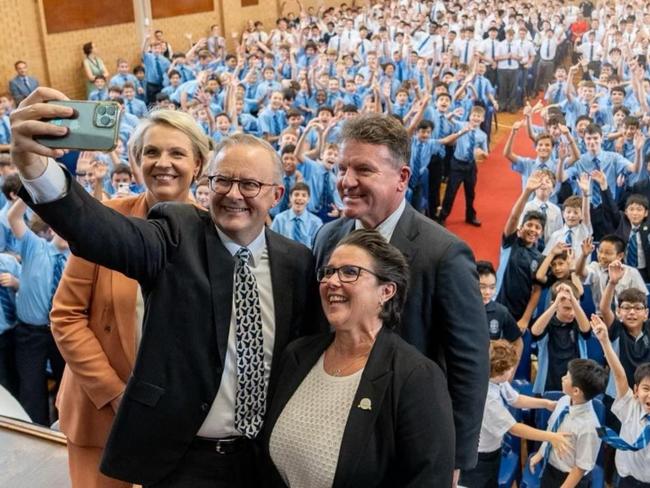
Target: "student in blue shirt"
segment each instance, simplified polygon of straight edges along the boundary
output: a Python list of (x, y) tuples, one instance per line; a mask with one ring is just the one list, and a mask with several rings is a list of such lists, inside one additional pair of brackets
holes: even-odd
[(136, 86), (138, 82), (137, 78), (131, 72), (129, 64), (125, 59), (121, 58), (117, 60), (117, 73), (110, 79), (109, 86), (116, 86), (122, 88), (125, 82), (130, 82), (135, 86)]
[[(146, 91), (146, 102), (152, 105), (155, 101), (155, 96), (163, 89), (164, 77), (170, 66), (170, 62), (163, 54), (164, 44), (157, 41), (151, 42), (151, 37), (148, 33), (143, 48), (142, 59), (145, 71)], [(151, 49), (149, 52), (149, 46)]]
[(19, 241), (22, 266), (19, 292), (16, 297), (16, 312), (18, 321), (15, 329), (16, 365), (19, 381), (18, 387), (19, 393), (18, 400), (34, 423), (50, 426), (46, 366), (48, 359), (58, 386), (63, 372), (64, 362), (53, 339), (49, 323), (49, 315), (53, 296), (60, 280), (69, 251), (67, 242), (55, 234), (50, 240), (44, 236), (53, 236), (51, 229), (39, 219), (33, 218), (31, 230), (24, 221), (26, 206), (22, 200), (18, 199), (9, 212), (8, 219), (13, 232)]
[(14, 328), (16, 323), (16, 311), (15, 296), (20, 284), (21, 266), (13, 255), (0, 252), (0, 386), (4, 387), (12, 396), (17, 397), (18, 393), (15, 360)]
[(146, 102), (146, 91), (145, 89), (146, 85), (145, 74), (145, 70), (143, 66), (139, 65), (133, 69), (133, 74), (136, 79), (136, 96), (140, 101)]
[(95, 77), (93, 84), (95, 89), (91, 91), (88, 97), (88, 100), (93, 101), (104, 101), (109, 99), (108, 90), (106, 86), (106, 79), (103, 75), (99, 75)]
[(272, 230), (286, 237), (294, 240), (303, 244), (311, 249), (315, 235), (323, 224), (321, 219), (306, 210), (310, 197), (310, 190), (308, 185), (303, 182), (297, 182), (291, 189), (289, 193), (290, 208), (279, 213), (275, 218), (271, 226)]
[(459, 124), (460, 131), (439, 142), (449, 145), (455, 142), (455, 149), (451, 163), (449, 179), (440, 214), (440, 220), (442, 224), (451, 212), (453, 203), (460, 184), (464, 185), (466, 205), (465, 214), (465, 221), (471, 225), (479, 227), (481, 223), (477, 218), (473, 204), (474, 200), (477, 173), (476, 160), (477, 156), (481, 159), (487, 157), (488, 148), (487, 143), (487, 136), (480, 128), (486, 110), (480, 106), (474, 106), (470, 113), (469, 122)]
[(10, 148), (11, 140), (10, 118), (6, 112), (6, 108), (2, 105), (0, 105), (0, 152), (8, 152)]
[(135, 87), (129, 82), (124, 84), (122, 92), (123, 96), (124, 104), (124, 108), (126, 112), (138, 118), (144, 117), (147, 113), (147, 107), (145, 103), (135, 97)]
[(10, 227), (8, 219), (8, 213), (11, 208), (18, 198), (17, 196), (22, 184), (17, 174), (10, 174), (5, 177), (2, 186), (2, 192), (6, 202), (0, 210), (0, 252), (8, 252), (19, 255), (20, 247)]
[(289, 209), (290, 205), (290, 201), (288, 189), (292, 188), (303, 179), (301, 172), (297, 170), (297, 159), (295, 154), (296, 146), (295, 144), (285, 144), (280, 151), (280, 155), (283, 168), (282, 180), (285, 191), (279, 203), (270, 209), (269, 214), (273, 219), (279, 214)]
[(257, 101), (258, 106), (261, 106), (268, 102), (273, 92), (280, 91), (282, 88), (279, 82), (275, 81), (275, 69), (271, 66), (267, 66), (262, 71), (263, 81), (259, 82), (254, 97)]
[(283, 95), (281, 91), (276, 91), (271, 94), (270, 103), (259, 113), (258, 118), (259, 127), (263, 137), (277, 149), (279, 137), (283, 130), (287, 127), (286, 112), (282, 109), (283, 105)]

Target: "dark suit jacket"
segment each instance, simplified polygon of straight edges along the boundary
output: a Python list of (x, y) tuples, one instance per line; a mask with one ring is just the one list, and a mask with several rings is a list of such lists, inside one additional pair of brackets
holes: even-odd
[[(144, 330), (135, 365), (107, 443), (101, 470), (112, 477), (142, 484), (153, 484), (172, 472), (200, 428), (219, 389), (227, 347), (233, 289), (234, 259), (222, 244), (209, 213), (187, 204), (167, 203), (156, 205), (150, 212), (147, 220), (125, 217), (97, 202), (66, 174), (70, 185), (68, 194), (60, 200), (44, 205), (29, 204), (56, 232), (68, 241), (74, 254), (131, 277), (140, 283), (145, 301)], [(293, 339), (305, 333), (304, 326), (314, 324), (307, 315), (319, 309), (313, 258), (308, 249), (268, 230), (266, 234), (275, 308), (275, 340), (270, 387), (271, 392), (277, 380), (276, 365), (285, 346)], [(21, 196), (29, 203), (29, 197), (23, 188)]]
[[(454, 468), (454, 431), (451, 404), (446, 385), (446, 380), (440, 368), (402, 340), (398, 335), (385, 328), (380, 331), (362, 375), (344, 431), (334, 480), (332, 488), (413, 487), (450, 487)], [(333, 334), (322, 334), (296, 340), (285, 350), (279, 369), (283, 382), (279, 384), (267, 415), (264, 434), (266, 450), (275, 423), (289, 400), (333, 339)], [(273, 487), (285, 486), (271, 462), (269, 478)], [(363, 398), (371, 399), (371, 410), (365, 410), (358, 407)]]
[[(408, 203), (390, 240), (406, 257), (411, 269), (409, 289), (400, 330), (401, 336), (426, 356), (435, 361), (446, 371), (454, 413), (456, 433), (456, 468), (471, 469), (477, 461), (478, 440), (489, 378), (488, 333), (485, 310), (480, 295), (474, 258), (466, 244), (440, 226), (416, 211)], [(322, 227), (315, 239), (314, 252), (318, 266), (325, 264), (337, 243), (354, 228), (354, 220), (345, 218), (331, 222)]]
[(38, 82), (35, 78), (28, 76), (28, 79), (30, 88), (28, 89), (24, 82), (22, 77), (16, 76), (10, 80), (9, 85), (9, 90), (17, 105), (25, 98), (34, 90), (39, 86)]

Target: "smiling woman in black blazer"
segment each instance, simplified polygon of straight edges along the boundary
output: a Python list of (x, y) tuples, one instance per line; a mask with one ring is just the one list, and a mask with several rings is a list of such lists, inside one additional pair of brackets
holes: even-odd
[(450, 487), (452, 482), (455, 449), (452, 409), (445, 378), (439, 367), (401, 339), (392, 329), (398, 325), (408, 286), (408, 266), (402, 254), (375, 231), (360, 230), (353, 232), (340, 242), (328, 262), (318, 273), (322, 306), (334, 332), (301, 339), (288, 346), (281, 360), (278, 386), (271, 401), (265, 424), (265, 444), (269, 458), (269, 481), (273, 487), (392, 487)]

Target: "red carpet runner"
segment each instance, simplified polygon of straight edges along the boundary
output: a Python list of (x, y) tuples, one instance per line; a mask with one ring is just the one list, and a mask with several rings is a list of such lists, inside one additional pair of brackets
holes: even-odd
[[(510, 129), (509, 123), (514, 118), (506, 116), (509, 120), (500, 124), (500, 128), (506, 129), (494, 134), (493, 148), (486, 160), (479, 165), (475, 204), (478, 218), (482, 223), (482, 227), (476, 228), (464, 223), (465, 207), (464, 194), (462, 190), (458, 192), (452, 212), (446, 222), (447, 228), (468, 243), (473, 251), (477, 260), (490, 260), (496, 267), (498, 263), (500, 242), (504, 226), (514, 203), (521, 191), (521, 178), (519, 174), (512, 171), (510, 163), (503, 155), (503, 151)], [(534, 148), (523, 127), (518, 131), (513, 147), (514, 152), (519, 155), (534, 157)]]

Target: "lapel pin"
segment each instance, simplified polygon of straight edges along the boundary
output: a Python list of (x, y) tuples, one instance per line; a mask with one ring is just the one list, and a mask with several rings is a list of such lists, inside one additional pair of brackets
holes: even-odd
[(371, 400), (368, 398), (362, 398), (358, 406), (358, 408), (363, 409), (361, 410), (366, 410), (370, 411), (372, 407), (371, 406)]

